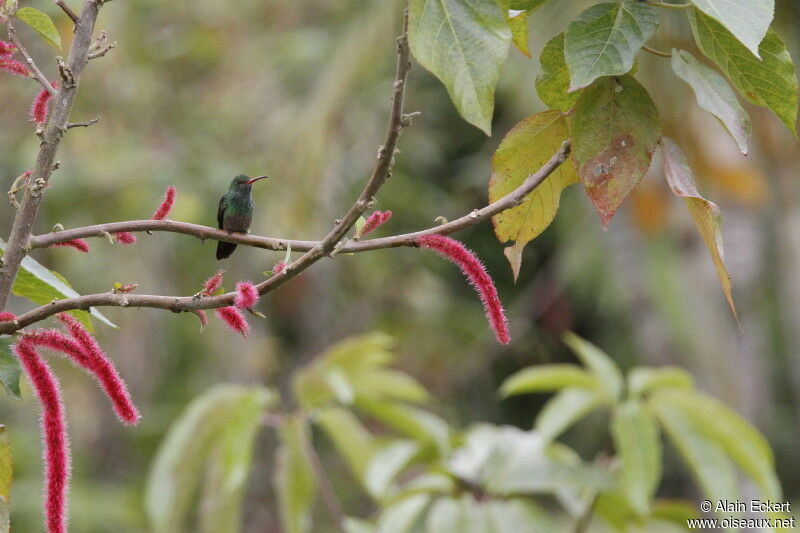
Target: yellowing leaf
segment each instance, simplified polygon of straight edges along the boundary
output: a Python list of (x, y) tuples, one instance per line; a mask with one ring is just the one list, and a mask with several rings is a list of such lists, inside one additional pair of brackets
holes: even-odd
[[(528, 117), (515, 126), (506, 136), (492, 158), (493, 173), (489, 186), (489, 198), (492, 203), (510, 193), (522, 184), (529, 175), (539, 170), (558, 150), (570, 134), (566, 118), (559, 111), (549, 111)], [(536, 237), (549, 226), (556, 214), (563, 189), (579, 180), (573, 168), (567, 164), (563, 164), (526, 197), (522, 204), (492, 217), (496, 235), (501, 242), (515, 241), (515, 247), (520, 251), (525, 244)]]
[(34, 30), (49, 44), (61, 50), (61, 38), (52, 20), (48, 15), (37, 9), (30, 7), (23, 7), (16, 11), (16, 17), (24, 22)]
[(664, 166), (666, 178), (673, 192), (684, 199), (715, 265), (722, 289), (728, 303), (734, 315), (738, 317), (732, 295), (732, 288), (731, 279), (724, 262), (721, 228), (722, 222), (720, 210), (716, 204), (707, 200), (699, 195), (695, 185), (693, 175), (685, 157), (675, 142), (666, 137), (661, 140), (664, 156)]
[(6, 428), (4, 425), (0, 425), (0, 495), (6, 503), (10, 501), (10, 494), (13, 477), (13, 467), (12, 452)]
[(531, 55), (528, 44), (528, 11), (522, 11), (508, 18), (512, 34), (512, 42), (519, 51), (530, 58)]
[(631, 75), (620, 78), (608, 77), (600, 79), (590, 87), (584, 90), (575, 108), (575, 113), (572, 124), (573, 156), (580, 178), (589, 197), (597, 209), (603, 225), (607, 227), (620, 205), (649, 169), (652, 156), (660, 136), (660, 126), (658, 112), (647, 91)]

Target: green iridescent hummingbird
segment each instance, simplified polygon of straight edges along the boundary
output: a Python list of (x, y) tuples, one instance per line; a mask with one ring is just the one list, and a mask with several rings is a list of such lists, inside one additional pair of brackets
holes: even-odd
[[(247, 233), (250, 227), (253, 216), (252, 183), (269, 176), (261, 176), (254, 178), (244, 175), (239, 175), (233, 179), (226, 194), (221, 197), (218, 207), (217, 219), (219, 228), (228, 232)], [(219, 241), (215, 257), (219, 260), (229, 257), (237, 247), (236, 243)]]

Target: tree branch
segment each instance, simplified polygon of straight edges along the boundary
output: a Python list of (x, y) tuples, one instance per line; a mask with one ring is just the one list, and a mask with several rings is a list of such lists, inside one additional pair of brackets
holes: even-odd
[[(41, 143), (34, 170), (24, 193), (20, 208), (16, 214), (0, 268), (0, 310), (5, 308), (21, 262), (27, 252), (28, 243), (41, 201), (43, 190), (47, 185), (54, 168), (55, 158), (65, 131), (63, 127), (68, 121), (69, 114), (77, 91), (77, 85), (81, 74), (88, 61), (88, 52), (98, 12), (103, 0), (85, 0), (81, 14), (74, 28), (74, 35), (66, 66), (75, 83), (70, 84), (62, 84), (51, 104), (50, 119), (41, 134)], [(45, 87), (49, 87), (49, 81), (45, 80)]]
[(34, 76), (34, 79), (46, 90), (52, 95), (56, 95), (56, 91), (35, 63), (32, 57), (19, 39), (13, 26), (9, 19), (6, 23), (8, 33), (10, 41), (15, 45), (23, 57)]

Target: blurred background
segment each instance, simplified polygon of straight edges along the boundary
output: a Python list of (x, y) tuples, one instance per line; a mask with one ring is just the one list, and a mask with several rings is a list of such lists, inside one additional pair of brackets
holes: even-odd
[[(521, 275), (516, 284), (489, 223), (457, 234), (488, 265), (510, 316), (513, 342), (508, 348), (496, 344), (477, 298), (456, 269), (433, 254), (412, 249), (385, 250), (326, 260), (261, 300), (264, 321), (250, 317), (253, 333), (246, 341), (214, 320), (201, 335), (196, 316), (152, 310), (103, 310), (120, 328), (97, 327), (99, 342), (117, 363), (145, 417), (136, 429), (121, 428), (95, 384), (63, 361), (53, 360), (66, 396), (74, 461), (71, 523), (75, 532), (146, 531), (142, 494), (146, 470), (165, 432), (191, 399), (218, 382), (261, 383), (286, 391), (289, 375), (334, 341), (355, 334), (381, 330), (396, 339), (400, 366), (423, 382), (436, 396), (438, 413), (457, 427), (480, 420), (529, 427), (545, 396), (499, 400), (495, 389), (506, 376), (533, 363), (575, 361), (559, 340), (562, 332), (571, 329), (605, 349), (622, 366), (676, 364), (691, 370), (700, 385), (755, 423), (772, 444), (787, 500), (800, 500), (800, 150), (796, 139), (768, 111), (745, 104), (755, 123), (751, 154), (743, 158), (722, 125), (697, 107), (690, 89), (671, 73), (668, 60), (643, 54), (637, 75), (658, 104), (665, 130), (690, 157), (702, 193), (722, 208), (726, 257), (742, 324), (736, 325), (719, 288), (713, 264), (682, 202), (670, 194), (657, 163), (605, 232), (579, 186), (566, 190), (554, 225), (526, 248)], [(150, 217), (168, 184), (178, 187), (178, 201), (170, 218), (214, 226), (217, 201), (236, 173), (275, 177), (256, 186), (254, 233), (300, 239), (319, 239), (354, 199), (371, 169), (385, 129), (401, 0), (166, 2), (112, 2), (102, 10), (98, 26), (120, 45), (86, 70), (72, 118), (77, 121), (103, 116), (98, 125), (68, 133), (36, 229), (41, 234), (58, 222), (68, 228), (100, 222)], [(403, 135), (395, 175), (380, 192), (377, 208), (395, 212), (380, 234), (409, 232), (433, 224), (436, 217), (455, 218), (486, 203), (491, 155), (505, 133), (522, 118), (544, 109), (533, 88), (541, 47), (592, 1), (549, 2), (529, 18), (532, 61), (512, 48), (498, 87), (493, 138), (460, 120), (442, 84), (416, 64), (411, 74), (405, 109), (423, 113)], [(135, 246), (115, 246), (94, 238), (89, 256), (64, 248), (37, 251), (34, 258), (65, 275), (80, 293), (107, 291), (116, 282), (139, 284), (139, 293), (194, 294), (220, 265), (214, 258), (215, 244), (173, 234), (140, 235)], [(41, 465), (37, 405), (26, 383), (22, 403), (0, 397), (0, 419), (11, 431), (16, 472), (12, 510), (16, 531), (37, 531), (41, 522)], [(0, 81), (0, 174), (7, 185), (33, 163), (38, 143), (26, 113), (37, 85), (5, 76)], [(258, 439), (245, 509), (245, 531), (278, 531), (272, 479), (275, 436), (265, 428)], [(241, 247), (225, 264), (227, 288), (240, 279), (259, 280), (283, 254)], [(606, 444), (607, 419), (594, 415), (572, 430), (564, 440), (589, 459)], [(779, 1), (775, 24), (797, 61), (800, 57), (800, 6), (793, 0)], [(695, 50), (685, 16), (666, 12), (654, 46)], [(668, 455), (660, 496), (697, 494), (681, 463)], [(55, 76), (54, 52), (23, 27), (19, 33), (48, 76)], [(56, 19), (66, 48), (72, 35), (68, 21), (52, 4), (38, 3)], [(336, 486), (347, 487), (340, 458), (322, 453)], [(3, 238), (11, 227), (13, 209), (0, 208)], [(356, 513), (361, 503), (342, 493), (346, 508)], [(21, 313), (29, 304), (15, 299), (10, 310)]]

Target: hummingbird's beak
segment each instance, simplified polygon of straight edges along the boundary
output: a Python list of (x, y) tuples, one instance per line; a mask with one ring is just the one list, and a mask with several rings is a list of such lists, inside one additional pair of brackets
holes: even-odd
[(257, 181), (263, 179), (270, 177), (265, 175), (266, 176), (260, 176), (249, 180), (243, 183), (248, 184), (252, 184)]

